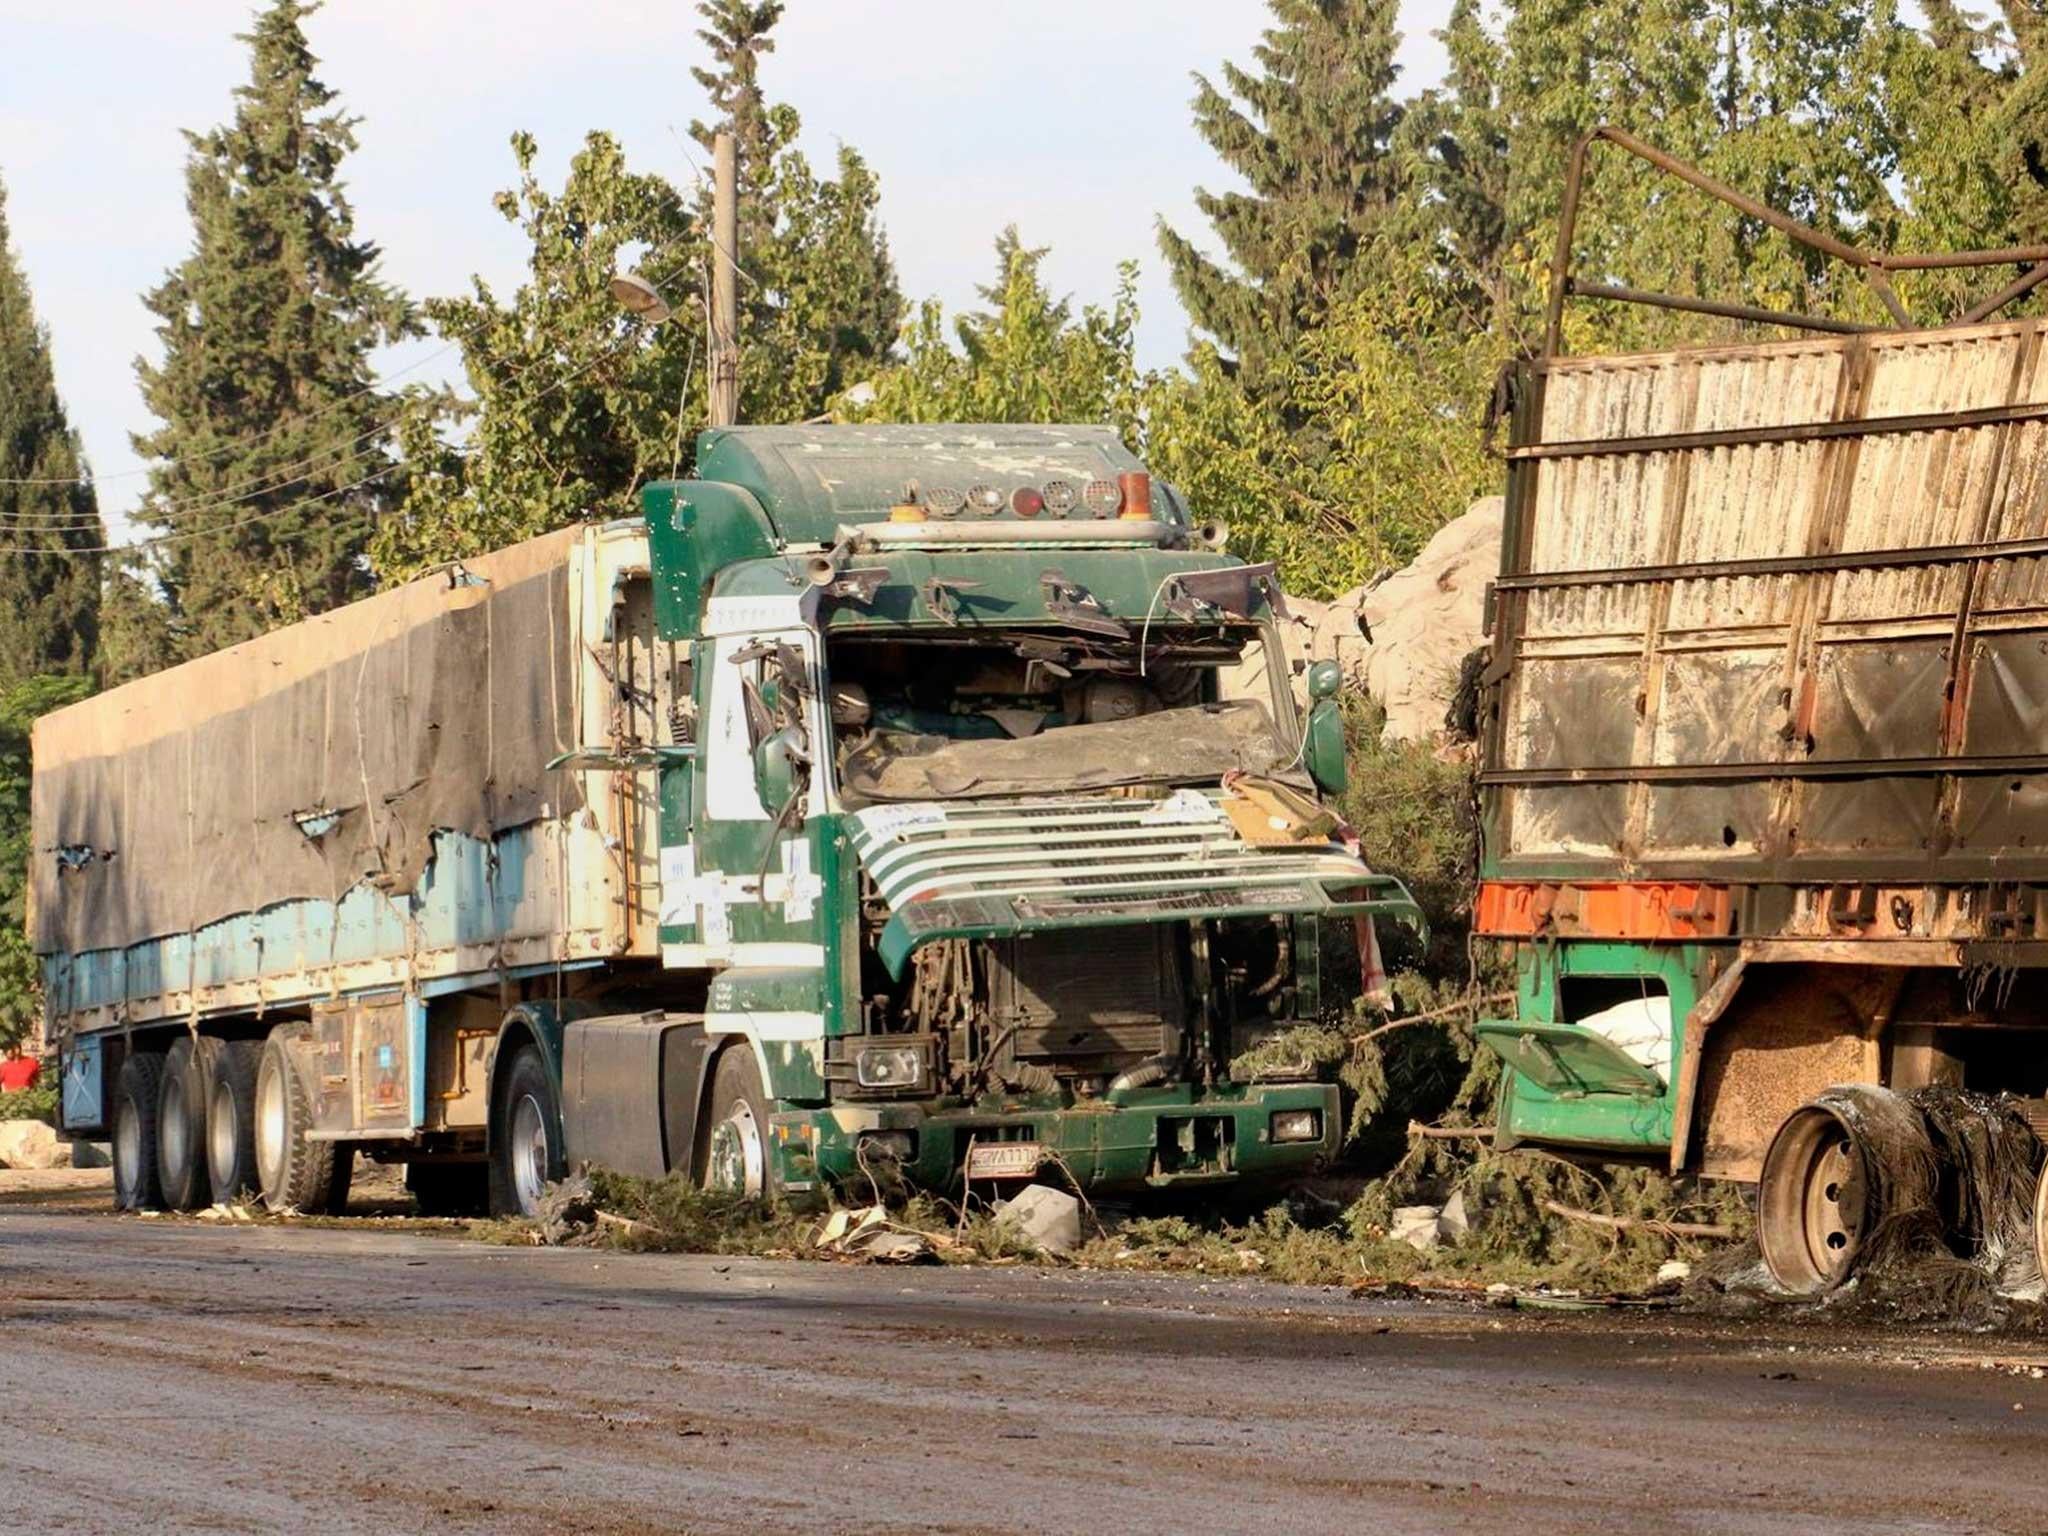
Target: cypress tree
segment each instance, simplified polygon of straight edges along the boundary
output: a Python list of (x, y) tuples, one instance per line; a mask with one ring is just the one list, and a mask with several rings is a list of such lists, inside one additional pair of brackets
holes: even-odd
[(93, 663), (98, 624), (99, 547), (106, 542), (78, 441), (56, 389), (47, 333), (35, 318), (29, 286), (11, 245), (4, 188), (0, 188), (0, 690), (38, 674), (87, 672)]
[(1196, 191), (1196, 202), (1224, 245), (1229, 265), (1216, 262), (1163, 222), (1158, 233), (1177, 290), (1195, 324), (1254, 372), (1286, 352), (1299, 334), (1360, 288), (1373, 247), (1400, 195), (1403, 180), (1393, 144), (1404, 113), (1395, 99), (1396, 0), (1268, 0), (1276, 22), (1254, 50), (1259, 73), (1225, 62), (1221, 89), (1198, 73), (1193, 104), (1197, 128), (1226, 164), (1248, 182), (1247, 192)]
[(377, 277), (378, 248), (355, 236), (353, 214), (338, 175), (357, 121), (334, 107), (336, 94), (318, 80), (301, 23), (316, 7), (296, 0), (272, 0), (243, 39), (251, 50), (250, 81), (237, 89), (233, 120), (212, 132), (188, 135), (187, 200), (195, 235), (192, 251), (144, 301), (158, 319), (163, 361), (136, 363), (144, 398), (163, 426), (134, 438), (138, 452), (156, 461), (141, 518), (175, 536), (164, 548), (164, 588), (191, 651), (215, 649), (362, 595), (371, 580), (362, 555), (373, 520), (389, 503), (391, 399), (373, 388), (368, 358), (375, 347), (415, 329), (406, 300)]

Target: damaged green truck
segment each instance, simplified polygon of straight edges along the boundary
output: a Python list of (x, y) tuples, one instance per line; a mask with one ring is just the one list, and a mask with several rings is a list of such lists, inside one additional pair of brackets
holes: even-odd
[[(1477, 1033), (1505, 1062), (1496, 1135), (1504, 1146), (1531, 1144), (1755, 1184), (1762, 1255), (1786, 1288), (1822, 1292), (1852, 1277), (1869, 1237), (1894, 1216), (1932, 1214), (1959, 1255), (1993, 1262), (2027, 1236), (1988, 1231), (1956, 1190), (1925, 1095), (1983, 1090), (1982, 1128), (2041, 1165), (2028, 1125), (2048, 1129), (2048, 321), (1989, 318), (2048, 275), (2048, 250), (1881, 258), (1812, 232), (1619, 133), (1603, 130), (1574, 156), (1544, 352), (1515, 375), (1503, 559), (1493, 595), (1481, 749), (1483, 859), (1475, 929), (1510, 947), (1519, 980), (1513, 1015), (1480, 1021)], [(1942, 327), (1795, 315), (1583, 281), (1571, 272), (1573, 221), (1587, 150), (1606, 140), (1864, 274), (1875, 307), (1892, 277), (1938, 267), (2014, 266), (2021, 278)], [(1607, 356), (1564, 356), (1568, 299), (1642, 302), (1807, 333), (1798, 339)], [(2044, 1250), (2046, 1184), (2035, 1198), (2032, 1247)]]
[(189, 1207), (258, 1190), (270, 1206), (331, 1210), (344, 1202), (355, 1152), (401, 1164), (423, 1209), (527, 1211), (571, 1164), (795, 1195), (894, 1171), (936, 1188), (1049, 1174), (1088, 1188), (1201, 1186), (1283, 1178), (1322, 1166), (1342, 1136), (1334, 1088), (1313, 1082), (1233, 1082), (1228, 1063), (1267, 1035), (1325, 1010), (1323, 967), (1376, 914), (1420, 922), (1399, 882), (1368, 870), (1315, 798), (1343, 783), (1333, 667), (1311, 672), (1304, 717), (1276, 636), (1283, 602), (1271, 567), (1241, 563), (1107, 432), (1084, 427), (738, 428), (703, 435), (694, 480), (648, 486), (642, 519), (571, 528), (445, 568), (367, 600), (56, 712), (36, 725), (31, 920), (70, 1133), (111, 1138), (120, 1205)]

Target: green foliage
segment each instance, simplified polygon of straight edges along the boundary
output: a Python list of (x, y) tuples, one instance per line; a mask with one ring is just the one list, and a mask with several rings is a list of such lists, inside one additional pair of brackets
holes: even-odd
[(179, 638), (160, 582), (161, 563), (151, 550), (130, 550), (105, 557), (99, 605), (99, 627), (96, 670), (102, 686), (111, 688), (172, 666), (181, 659)]
[(1133, 442), (1140, 437), (1141, 381), (1134, 361), (1136, 265), (1121, 265), (1114, 299), (1108, 308), (1086, 306), (1076, 318), (1069, 301), (1052, 296), (1039, 271), (1046, 249), (1025, 247), (1013, 225), (996, 240), (997, 277), (980, 291), (986, 307), (959, 317), (949, 330), (937, 302), (924, 303), (903, 336), (904, 362), (876, 375), (872, 403), (841, 409), (860, 420), (899, 422), (1088, 422), (1115, 425)]
[(390, 399), (373, 386), (369, 360), (373, 348), (416, 330), (408, 303), (377, 277), (378, 249), (354, 234), (353, 214), (339, 179), (341, 163), (355, 145), (354, 120), (334, 108), (335, 94), (319, 81), (301, 24), (312, 8), (295, 0), (273, 0), (254, 20), (249, 83), (237, 89), (233, 121), (205, 134), (188, 134), (187, 203), (194, 227), (193, 251), (145, 298), (164, 351), (160, 362), (137, 362), (144, 400), (162, 425), (135, 438), (136, 452), (155, 461), (139, 520), (177, 534), (164, 555), (162, 577), (182, 644), (190, 655), (215, 649), (361, 596), (370, 581), (361, 557), (371, 521), (388, 503)]
[(4, 190), (0, 187), (0, 684), (50, 671), (87, 671), (93, 663), (98, 626), (99, 555), (91, 552), (106, 542), (92, 486), (79, 480), (86, 472), (80, 445), (57, 392), (47, 333), (36, 319), (29, 287), (12, 248)]
[(37, 1120), (56, 1126), (59, 1107), (60, 1088), (47, 1068), (36, 1085), (28, 1089), (12, 1093), (0, 1093), (0, 1121), (15, 1120)]
[[(693, 203), (662, 176), (631, 170), (615, 139), (588, 134), (560, 192), (543, 186), (534, 172), (537, 144), (523, 132), (512, 138), (520, 185), (497, 195), (494, 205), (528, 242), (527, 280), (505, 301), (479, 278), (465, 297), (430, 300), (424, 308), (439, 330), (461, 342), (468, 394), (413, 395), (400, 428), (407, 478), (401, 516), (379, 529), (371, 551), (377, 573), (395, 579), (585, 518), (632, 515), (642, 482), (689, 469), (689, 426), (705, 420), (708, 358), (703, 340), (711, 273), (709, 186)], [(740, 186), (739, 293), (742, 421), (785, 421), (819, 414), (833, 395), (872, 372), (894, 339), (902, 304), (878, 218), (879, 183), (855, 151), (841, 148), (834, 177), (820, 177), (794, 145), (800, 123), (794, 110), (763, 101), (757, 72), (781, 6), (706, 0), (704, 34), (718, 67), (696, 72), (736, 135)], [(637, 266), (665, 294), (675, 318), (658, 326), (622, 313), (607, 286), (615, 273)], [(715, 129), (698, 123), (691, 130), (708, 147)]]
[(85, 697), (92, 691), (90, 680), (75, 673), (27, 677), (0, 691), (0, 1044), (33, 1036), (40, 998), (40, 973), (25, 931), (28, 869), (31, 850), (29, 810), (31, 784), (30, 729), (37, 716)]
[(1275, 21), (1255, 50), (1258, 73), (1227, 61), (1222, 67), (1223, 90), (1197, 74), (1193, 107), (1197, 129), (1227, 166), (1247, 183), (1244, 191), (1197, 191), (1196, 202), (1226, 249), (1228, 265), (1214, 261), (1187, 238), (1162, 225), (1158, 234), (1178, 291), (1194, 321), (1258, 381), (1269, 363), (1288, 357), (1298, 336), (1355, 294), (1381, 258), (1378, 239), (1404, 187), (1403, 169), (1393, 148), (1404, 110), (1394, 99), (1397, 6), (1393, 0), (1268, 0)]
[[(428, 300), (424, 311), (442, 333), (460, 339), (470, 396), (466, 399), (415, 392), (400, 428), (408, 475), (400, 515), (380, 526), (370, 552), (379, 575), (400, 579), (439, 562), (480, 553), (582, 518), (629, 515), (643, 480), (667, 472), (677, 453), (678, 409), (701, 413), (702, 381), (684, 325), (654, 326), (621, 310), (607, 288), (626, 251), (645, 247), (649, 274), (658, 282), (690, 267), (694, 225), (674, 188), (661, 177), (631, 172), (616, 141), (594, 132), (574, 157), (560, 193), (544, 188), (533, 168), (538, 149), (530, 134), (512, 137), (520, 184), (493, 199), (499, 214), (519, 228), (529, 247), (527, 279), (506, 304), (479, 278), (468, 296)], [(459, 452), (442, 434), (451, 419), (464, 423), (466, 441)]]
[(1394, 960), (1412, 959), (1438, 970), (1462, 966), (1478, 853), (1474, 766), (1468, 752), (1442, 749), (1428, 743), (1386, 741), (1382, 735), (1383, 711), (1368, 699), (1348, 698), (1344, 701), (1350, 784), (1340, 804), (1345, 818), (1358, 834), (1368, 861), (1398, 874), (1424, 908), (1433, 936), (1427, 956), (1396, 953)]

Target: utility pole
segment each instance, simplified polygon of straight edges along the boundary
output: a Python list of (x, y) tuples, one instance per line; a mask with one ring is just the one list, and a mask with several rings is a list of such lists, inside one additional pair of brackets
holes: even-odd
[(739, 395), (739, 362), (737, 332), (737, 179), (735, 140), (728, 130), (714, 136), (712, 299), (710, 349), (709, 424), (714, 427), (731, 426), (737, 422)]

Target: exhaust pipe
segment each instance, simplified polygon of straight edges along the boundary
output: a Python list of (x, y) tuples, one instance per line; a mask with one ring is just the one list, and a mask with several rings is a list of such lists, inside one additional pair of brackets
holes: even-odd
[(1227, 523), (1220, 520), (1211, 520), (1198, 525), (1194, 531), (1194, 540), (1200, 547), (1213, 552), (1223, 552), (1227, 542), (1229, 530)]

